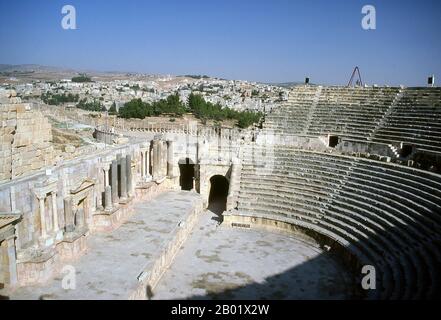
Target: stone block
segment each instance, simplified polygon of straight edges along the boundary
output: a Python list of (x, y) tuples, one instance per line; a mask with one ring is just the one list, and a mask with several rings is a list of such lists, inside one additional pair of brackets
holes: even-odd
[(64, 149), (65, 152), (70, 153), (74, 153), (76, 148), (74, 147), (76, 146), (70, 145), (66, 145)]

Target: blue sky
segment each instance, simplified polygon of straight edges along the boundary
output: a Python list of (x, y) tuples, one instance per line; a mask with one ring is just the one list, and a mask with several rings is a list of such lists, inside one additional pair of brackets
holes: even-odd
[[(12, 1), (0, 0), (0, 63), (13, 64), (27, 63), (107, 71), (112, 70), (167, 74), (206, 74), (223, 78), (270, 82), (301, 81), (308, 75), (314, 83), (331, 84), (346, 84), (355, 65), (359, 66), (365, 82), (372, 84), (409, 85), (425, 85), (427, 76), (434, 73), (438, 80), (441, 76), (441, 1), (349, 0), (252, 1), (216, 0), (194, 1), (172, 0), (143, 1), (139, 0), (64, 0), (18, 0)], [(377, 12), (377, 29), (368, 31), (361, 29), (362, 7), (366, 4), (375, 5)], [(63, 30), (61, 8), (67, 4), (75, 5), (77, 13), (77, 30)]]

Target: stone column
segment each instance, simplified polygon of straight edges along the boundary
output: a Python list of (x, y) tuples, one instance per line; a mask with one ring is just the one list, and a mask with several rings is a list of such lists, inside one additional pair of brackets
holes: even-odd
[(133, 195), (133, 191), (132, 189), (133, 183), (132, 178), (133, 180), (132, 173), (132, 166), (131, 155), (129, 154), (127, 155), (126, 156), (126, 164), (127, 182), (127, 190), (128, 196), (129, 196)]
[(168, 141), (167, 142), (167, 174), (169, 178), (172, 178), (174, 175), (174, 167), (173, 150), (173, 146), (174, 144), (172, 140)]
[(122, 156), (121, 154), (117, 154), (116, 156), (117, 164), (117, 177), (118, 189), (117, 191), (118, 197), (121, 197), (121, 160)]
[(101, 185), (99, 184), (95, 184), (94, 187), (94, 208), (95, 212), (98, 208), (98, 210), (102, 210), (104, 207), (103, 196), (103, 192), (101, 192)]
[[(15, 234), (9, 235), (6, 239), (0, 243), (0, 261), (1, 269), (6, 271), (3, 273), (4, 279), (2, 280), (9, 285), (13, 286), (17, 284), (16, 256), (15, 239)], [(14, 232), (15, 228), (12, 228), (9, 232)], [(1, 253), (3, 252), (3, 258)]]
[(110, 179), (109, 178), (109, 169), (111, 168), (104, 168), (104, 187), (107, 187), (109, 184)]
[(161, 178), (167, 176), (167, 161), (168, 157), (167, 148), (167, 142), (165, 141), (161, 141), (161, 159), (160, 157), (161, 163)]
[(113, 204), (117, 204), (119, 202), (118, 195), (118, 167), (117, 160), (113, 160), (111, 164), (111, 190), (112, 200)]
[(126, 161), (126, 157), (121, 157), (121, 163), (120, 167), (121, 177), (120, 183), (121, 193), (121, 199), (123, 200), (127, 199), (127, 176)]
[(113, 207), (112, 204), (112, 190), (111, 186), (106, 186), (105, 191), (105, 211), (111, 211)]
[(58, 214), (56, 198), (56, 193), (55, 191), (51, 193), (52, 202), (53, 218), (53, 230), (56, 234), (59, 230), (58, 215)]
[(72, 199), (69, 195), (69, 197), (67, 197), (63, 200), (64, 204), (65, 224), (65, 228), (66, 232), (72, 232), (75, 230), (74, 219), (72, 209)]
[(141, 180), (145, 180), (144, 179), (146, 175), (146, 162), (145, 160), (146, 154), (144, 150), (141, 150)]
[(145, 153), (145, 161), (146, 173), (146, 177), (149, 178), (151, 177), (150, 172), (150, 145), (149, 147)]
[(45, 209), (44, 200), (45, 200), (44, 195), (42, 198), (38, 198), (39, 202), (40, 219), (41, 225), (41, 235), (44, 239), (47, 236), (46, 225)]
[(155, 174), (154, 172), (155, 168), (155, 162), (156, 156), (155, 158), (156, 147), (154, 143), (152, 141), (152, 147), (150, 151), (150, 162), (151, 172), (152, 178)]
[(159, 175), (162, 179), (163, 174), (164, 162), (164, 141), (160, 140), (158, 144), (158, 163), (159, 161), (158, 170), (159, 168), (158, 177)]
[(159, 141), (157, 140), (153, 140), (152, 157), (152, 175), (154, 180), (158, 179), (159, 177), (159, 168), (160, 162), (159, 160), (160, 156), (159, 152), (160, 150), (159, 145)]

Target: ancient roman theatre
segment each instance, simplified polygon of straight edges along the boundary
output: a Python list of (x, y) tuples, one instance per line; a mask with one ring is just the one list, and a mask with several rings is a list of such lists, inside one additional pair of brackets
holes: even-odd
[[(441, 88), (377, 87), (343, 87), (302, 85), (291, 88), (287, 102), (266, 113), (260, 123), (249, 129), (212, 127), (198, 123), (152, 125), (147, 119), (115, 123), (110, 130), (105, 119), (71, 110), (24, 102), (11, 90), (0, 91), (1, 144), (0, 149), (0, 297), (7, 299), (418, 299), (440, 298), (441, 232)], [(89, 144), (76, 148), (56, 149), (53, 124), (67, 121), (75, 128), (87, 127), (94, 132)], [(375, 289), (362, 286), (366, 266), (375, 270)]]

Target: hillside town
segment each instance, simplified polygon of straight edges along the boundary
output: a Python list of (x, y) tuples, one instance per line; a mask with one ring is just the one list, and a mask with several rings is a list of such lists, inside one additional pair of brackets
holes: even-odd
[[(5, 89), (12, 89), (16, 91), (18, 96), (24, 100), (38, 102), (44, 96), (50, 96), (73, 97), (62, 103), (68, 107), (76, 107), (79, 100), (85, 103), (96, 103), (104, 110), (109, 110), (113, 104), (117, 110), (133, 99), (140, 99), (144, 102), (151, 103), (164, 99), (173, 94), (178, 94), (182, 103), (186, 103), (191, 93), (200, 95), (208, 102), (239, 111), (256, 111), (263, 112), (271, 110), (276, 104), (288, 100), (288, 89), (272, 85), (238, 80), (229, 80), (213, 78), (206, 76), (169, 76), (128, 75), (117, 77), (90, 77), (84, 74), (70, 78), (43, 81), (45, 80), (37, 79), (25, 82), (14, 77), (5, 78), (0, 86)], [(51, 104), (60, 104), (56, 102)]]

